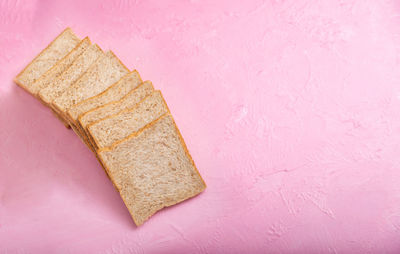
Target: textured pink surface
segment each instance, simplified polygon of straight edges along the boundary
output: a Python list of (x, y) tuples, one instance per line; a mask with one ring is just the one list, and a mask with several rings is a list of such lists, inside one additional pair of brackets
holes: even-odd
[[(400, 253), (400, 5), (398, 1), (361, 0), (357, 1), (227, 1), (60, 1), (0, 1), (0, 253), (286, 253)], [(87, 35), (105, 49), (112, 49), (129, 68), (137, 68), (144, 79), (151, 79), (156, 87), (162, 90), (198, 167), (208, 185), (207, 190), (196, 198), (160, 212), (140, 228), (135, 227), (123, 203), (92, 154), (70, 130), (65, 129), (49, 110), (12, 82), (17, 73), (66, 26), (71, 26), (80, 37)]]

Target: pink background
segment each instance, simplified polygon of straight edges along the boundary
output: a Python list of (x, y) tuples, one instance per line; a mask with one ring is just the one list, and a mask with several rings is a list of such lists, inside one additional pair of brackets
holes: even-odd
[[(400, 253), (400, 2), (369, 0), (347, 1), (300, 1), (296, 0), (256, 1), (223, 0), (189, 1), (90, 1), (76, 0), (8, 1), (0, 0), (0, 253), (328, 253)], [(17, 73), (66, 26), (71, 26), (80, 37), (87, 35), (104, 49), (112, 49), (130, 69), (137, 68), (144, 79), (149, 79), (163, 92), (191, 153), (209, 188), (200, 196), (158, 213), (140, 228), (135, 227), (126, 208), (93, 155), (74, 134), (60, 123), (47, 108), (12, 82)]]

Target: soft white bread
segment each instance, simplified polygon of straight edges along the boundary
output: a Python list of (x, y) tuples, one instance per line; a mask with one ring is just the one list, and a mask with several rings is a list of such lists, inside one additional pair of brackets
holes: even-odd
[(114, 115), (88, 126), (89, 137), (95, 149), (100, 149), (111, 145), (117, 141), (125, 138), (133, 132), (137, 131), (142, 128), (147, 124), (153, 121), (168, 112), (168, 108), (164, 100), (160, 91), (155, 91), (144, 99), (133, 108), (122, 111), (118, 114)]
[(67, 55), (73, 48), (77, 46), (80, 40), (73, 32), (70, 28), (67, 28), (59, 35), (43, 50), (35, 57), (33, 61), (26, 66), (17, 76), (14, 80), (16, 83), (27, 91), (33, 94), (32, 88), (32, 84), (42, 75), (47, 71), (61, 59)]
[(94, 44), (87, 47), (85, 51), (75, 59), (71, 65), (60, 75), (52, 81), (51, 86), (48, 86), (40, 90), (38, 94), (41, 100), (46, 104), (50, 105), (54, 99), (58, 97), (69, 87), (77, 81), (96, 60), (100, 57), (104, 55), (103, 51), (101, 49), (98, 45)]
[(86, 37), (72, 50), (64, 57), (58, 61), (55, 65), (46, 72), (32, 84), (31, 89), (32, 93), (37, 96), (40, 90), (49, 86), (51, 87), (52, 82), (59, 76), (72, 64), (74, 60), (84, 52), (91, 44), (90, 39)]
[[(74, 84), (69, 87), (58, 97), (52, 102), (52, 106), (56, 109), (57, 112), (61, 113), (61, 117), (68, 121), (66, 113), (69, 108), (78, 103), (84, 100), (94, 96), (102, 92), (111, 85), (119, 80), (122, 76), (126, 75), (129, 71), (111, 51), (108, 51), (105, 55), (105, 57), (100, 57)], [(73, 123), (70, 122), (72, 128)]]
[(99, 157), (114, 185), (119, 192), (133, 219), (136, 225), (140, 225), (155, 213), (163, 208), (176, 204), (192, 197), (202, 192), (207, 187), (196, 168), (194, 163), (188, 151), (181, 135), (175, 124), (171, 115), (167, 113), (138, 132), (132, 134), (127, 138), (117, 142), (110, 147), (99, 150), (98, 153)]
[(89, 111), (81, 115), (78, 120), (78, 125), (80, 132), (84, 133), (87, 138), (89, 134), (87, 130), (87, 126), (122, 111), (126, 109), (132, 108), (138, 103), (153, 92), (154, 89), (152, 84), (150, 81), (146, 81), (139, 86), (131, 91), (125, 96), (121, 100), (114, 102), (112, 102)]

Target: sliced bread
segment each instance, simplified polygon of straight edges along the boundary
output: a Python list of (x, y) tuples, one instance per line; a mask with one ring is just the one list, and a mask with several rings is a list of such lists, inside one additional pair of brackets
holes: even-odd
[(69, 123), (60, 116), (59, 113), (57, 113), (54, 109), (50, 108), (55, 117), (60, 120), (63, 125), (67, 128), (71, 128), (70, 127)]
[(32, 93), (37, 96), (39, 91), (43, 88), (47, 87), (70, 66), (75, 59), (85, 51), (87, 47), (91, 46), (90, 38), (86, 37), (72, 50), (64, 57), (58, 61), (55, 65), (46, 72), (32, 84), (31, 89)]
[[(87, 126), (122, 111), (126, 109), (132, 108), (138, 103), (153, 92), (154, 89), (152, 84), (150, 81), (146, 81), (136, 88), (131, 91), (119, 101), (109, 103), (89, 111), (81, 115), (78, 120), (78, 127), (81, 133), (84, 133), (87, 138), (89, 134), (87, 130)], [(90, 142), (90, 140), (87, 141)]]
[(81, 55), (77, 57), (69, 67), (48, 86), (40, 90), (38, 94), (40, 98), (45, 104), (50, 105), (52, 101), (58, 97), (69, 87), (77, 81), (96, 60), (100, 57), (104, 55), (103, 51), (101, 49), (98, 45), (94, 44), (89, 46)]
[(105, 56), (98, 59), (74, 84), (69, 87), (58, 97), (52, 102), (52, 107), (55, 108), (57, 112), (61, 113), (61, 117), (68, 121), (66, 114), (67, 110), (77, 103), (94, 96), (102, 92), (129, 72), (129, 71), (111, 51), (108, 51)]
[(181, 135), (171, 115), (167, 113), (138, 132), (132, 134), (125, 139), (115, 143), (110, 147), (99, 150), (98, 155), (114, 185), (119, 192), (136, 225), (141, 225), (151, 216), (163, 208), (179, 203), (200, 193), (206, 188), (206, 184), (201, 177), (188, 151)]
[(90, 145), (90, 141), (85, 132), (79, 125), (78, 116), (90, 110), (103, 105), (111, 102), (120, 100), (124, 96), (130, 91), (138, 86), (142, 81), (138, 72), (135, 70), (124, 76), (118, 81), (99, 94), (83, 101), (71, 107), (67, 112), (68, 121), (71, 123), (74, 130), (91, 150), (94, 151), (93, 147)]
[(93, 124), (88, 126), (89, 137), (96, 151), (97, 150), (111, 145), (115, 142), (125, 138), (133, 132), (137, 131), (142, 128), (147, 124), (153, 121), (169, 111), (160, 91), (155, 91), (144, 99), (133, 108), (122, 111), (118, 113)]
[(32, 88), (32, 84), (42, 75), (47, 71), (61, 59), (67, 55), (73, 48), (77, 46), (80, 40), (73, 32), (70, 28), (66, 28), (63, 32), (54, 39), (39, 55), (35, 57), (33, 61), (26, 66), (17, 76), (14, 81), (20, 86), (29, 92), (33, 94)]
[(85, 113), (93, 109), (114, 101), (118, 101), (133, 89), (142, 83), (142, 80), (138, 72), (135, 70), (124, 76), (118, 81), (99, 94), (93, 97), (87, 99), (71, 107), (67, 112), (70, 121), (76, 122), (81, 114)]

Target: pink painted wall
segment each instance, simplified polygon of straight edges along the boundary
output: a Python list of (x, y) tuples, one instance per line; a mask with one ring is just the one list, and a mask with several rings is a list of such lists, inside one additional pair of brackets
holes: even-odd
[[(302, 1), (292, 0), (260, 1), (216, 0), (194, 1), (60, 1), (0, 1), (0, 253), (311, 253), (400, 253), (400, 1), (361, 0), (357, 1)], [(12, 82), (17, 73), (66, 26), (71, 26), (80, 37), (87, 35), (104, 49), (112, 49), (129, 68), (137, 68), (144, 79), (152, 80), (156, 88), (162, 90), (195, 161), (208, 186), (207, 190), (196, 198), (160, 212), (140, 228), (135, 227), (123, 203), (92, 154), (71, 131), (66, 129), (46, 108)]]

